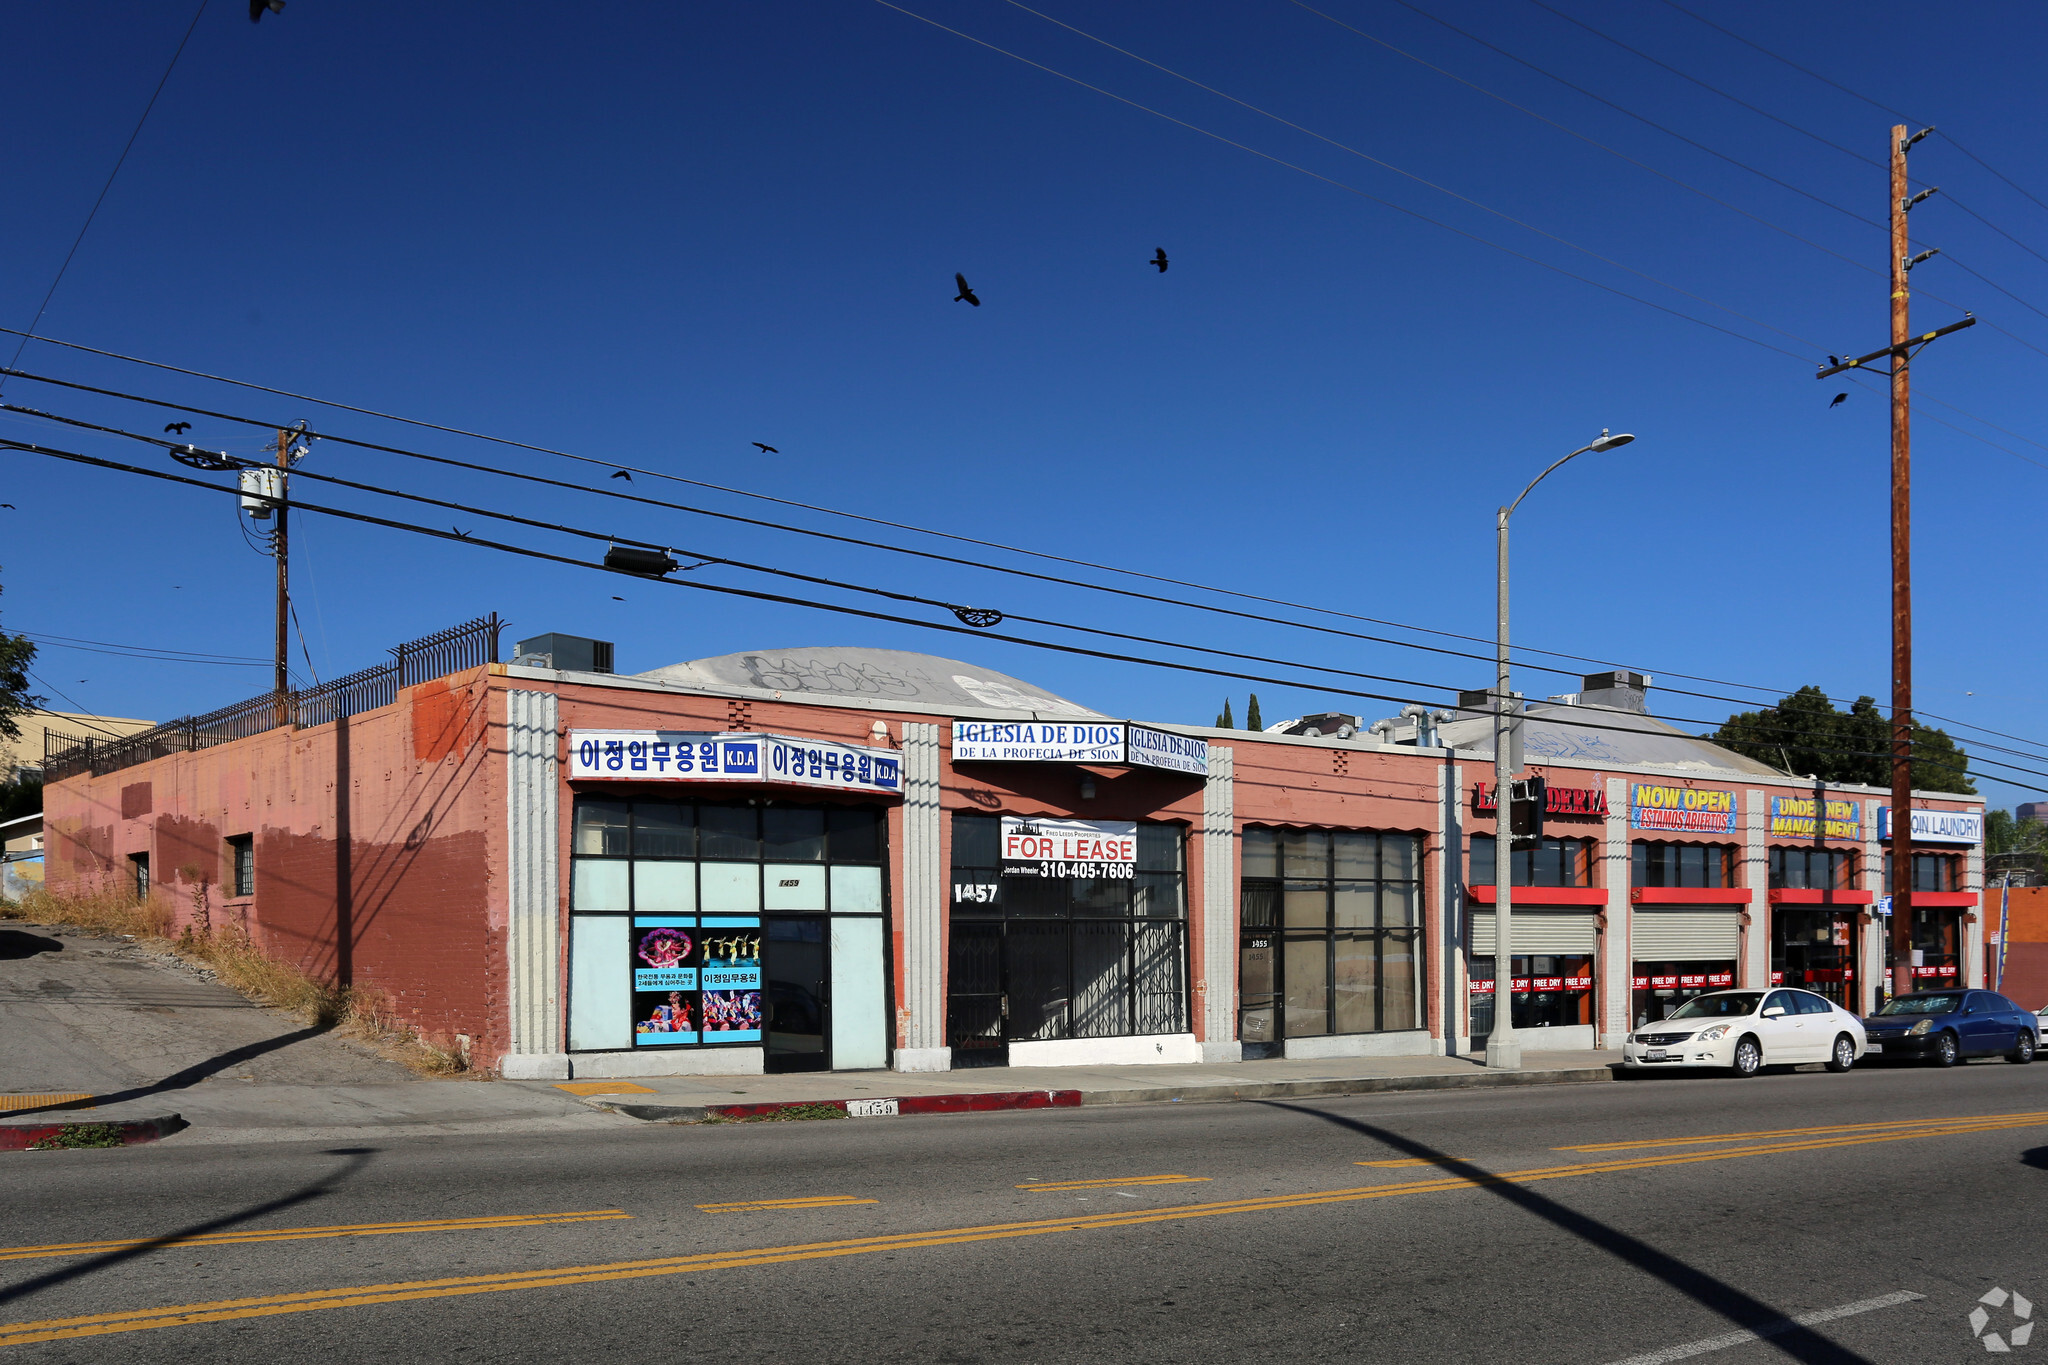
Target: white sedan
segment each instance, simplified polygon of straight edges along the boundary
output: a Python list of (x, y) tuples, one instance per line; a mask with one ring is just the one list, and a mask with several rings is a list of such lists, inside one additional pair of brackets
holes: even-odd
[(1729, 1069), (1739, 1076), (1754, 1076), (1763, 1066), (1825, 1061), (1830, 1071), (1847, 1072), (1867, 1051), (1863, 1021), (1819, 995), (1804, 990), (1775, 988), (1768, 990), (1730, 990), (1704, 994), (1687, 1001), (1667, 1019), (1638, 1028), (1625, 1039), (1623, 1057), (1625, 1067), (1643, 1070), (1709, 1067)]

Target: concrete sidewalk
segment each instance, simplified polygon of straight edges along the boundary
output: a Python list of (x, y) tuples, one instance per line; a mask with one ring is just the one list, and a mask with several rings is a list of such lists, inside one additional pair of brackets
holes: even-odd
[[(688, 1121), (714, 1115), (720, 1110), (757, 1110), (783, 1106), (871, 1100), (930, 1101), (955, 1097), (987, 1097), (988, 1102), (919, 1108), (1026, 1108), (1110, 1104), (1199, 1102), (1323, 1096), (1391, 1091), (1610, 1081), (1619, 1052), (1525, 1052), (1523, 1069), (1513, 1072), (1488, 1071), (1476, 1057), (1415, 1056), (1178, 1065), (983, 1068), (933, 1073), (855, 1072), (741, 1076), (639, 1077), (627, 1080), (556, 1083), (521, 1081), (500, 1084), (573, 1094), (592, 1106), (651, 1120)], [(1031, 1097), (1060, 1095), (1051, 1105)], [(1018, 1096), (1018, 1103), (1002, 1103), (1000, 1096)]]

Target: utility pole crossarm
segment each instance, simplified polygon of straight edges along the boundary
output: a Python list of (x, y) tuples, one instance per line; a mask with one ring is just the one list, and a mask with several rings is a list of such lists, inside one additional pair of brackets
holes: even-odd
[(1836, 363), (1820, 369), (1815, 378), (1822, 379), (1850, 370), (1869, 366), (1874, 362), (1888, 357), (1908, 361), (1921, 348), (1935, 339), (1975, 325), (1978, 320), (1970, 313), (1961, 320), (1900, 343), (1882, 348), (1851, 360)]

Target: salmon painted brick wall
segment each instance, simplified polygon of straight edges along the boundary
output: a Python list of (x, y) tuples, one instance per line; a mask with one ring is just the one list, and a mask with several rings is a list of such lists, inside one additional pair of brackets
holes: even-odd
[[(489, 677), (480, 669), (408, 688), (394, 704), (304, 730), (281, 729), (197, 752), (171, 755), (100, 777), (80, 776), (50, 784), (45, 793), (48, 887), (59, 895), (130, 884), (132, 853), (147, 852), (153, 881), (183, 927), (243, 930), (263, 949), (326, 982), (382, 992), (397, 1016), (437, 1045), (453, 1049), (466, 1034), (474, 1063), (489, 1066), (504, 1049), (502, 845), (505, 833), (501, 764), (493, 762)], [(234, 896), (229, 837), (254, 839), (255, 895)]]

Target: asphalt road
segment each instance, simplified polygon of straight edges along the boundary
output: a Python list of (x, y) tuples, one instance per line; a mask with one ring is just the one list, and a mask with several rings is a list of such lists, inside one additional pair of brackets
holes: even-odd
[[(1764, 1325), (1772, 1334), (1692, 1359), (1928, 1362), (1982, 1358), (1967, 1315), (1994, 1286), (2048, 1303), (2048, 1067), (1979, 1063), (1951, 1072), (1874, 1070), (1360, 1097), (1326, 1101), (1158, 1106), (925, 1118), (641, 1128), (563, 1136), (424, 1137), (359, 1148), (277, 1143), (0, 1156), (5, 1211), (0, 1353), (32, 1361), (714, 1360), (1121, 1361), (1620, 1361)], [(304, 1228), (565, 1215), (584, 1220), (309, 1237)], [(1792, 1316), (1906, 1294), (1889, 1305), (1778, 1332)], [(51, 1244), (176, 1236), (201, 1240), (48, 1252)], [(702, 1205), (832, 1199), (872, 1202), (718, 1211)], [(2019, 1326), (2008, 1300), (1984, 1330)]]

